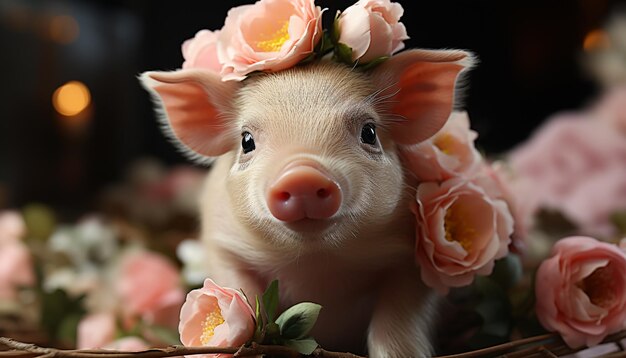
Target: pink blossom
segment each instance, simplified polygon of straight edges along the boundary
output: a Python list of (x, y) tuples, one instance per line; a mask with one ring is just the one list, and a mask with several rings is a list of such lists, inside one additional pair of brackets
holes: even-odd
[(404, 11), (400, 4), (386, 0), (360, 0), (341, 13), (338, 19), (339, 31), (339, 43), (345, 44), (352, 49), (352, 60), (366, 63), (381, 57), (389, 56), (405, 47), (403, 41), (408, 39), (406, 28), (399, 20), (402, 16)]
[(554, 245), (551, 257), (543, 262), (539, 268), (536, 279), (536, 313), (539, 320), (546, 329), (558, 332), (569, 347), (592, 346), (598, 344), (608, 335), (623, 330), (626, 326), (626, 254), (615, 245), (601, 242), (589, 237), (569, 237), (559, 241)]
[(172, 318), (162, 317), (165, 312), (172, 312), (172, 306), (180, 307), (184, 298), (184, 294), (181, 288), (179, 273), (174, 265), (162, 255), (150, 252), (138, 251), (127, 254), (122, 260), (116, 284), (116, 290), (123, 304), (123, 308), (127, 314), (141, 317), (154, 324), (154, 320), (172, 322)]
[(17, 212), (13, 211), (0, 211), (0, 245), (5, 244), (11, 242), (16, 242), (20, 241), (25, 234), (26, 230), (24, 222), (21, 216)]
[(82, 318), (78, 325), (77, 332), (77, 349), (92, 349), (105, 347), (109, 343), (113, 342), (116, 332), (116, 323), (114, 315), (110, 313), (94, 313), (86, 316)]
[(261, 0), (252, 5), (245, 5), (232, 8), (228, 13), (224, 26), (219, 35), (218, 42), (218, 57), (222, 67), (221, 75), (224, 81), (233, 80), (239, 81), (245, 79), (248, 74), (255, 71), (275, 72), (292, 67), (311, 54), (322, 35), (321, 18), (322, 10), (314, 4), (314, 0)]
[(233, 346), (240, 346), (252, 338), (255, 328), (254, 312), (252, 308), (240, 292), (230, 288), (222, 288), (209, 279), (206, 279), (202, 288), (194, 290), (189, 293), (180, 313), (180, 320), (179, 329), (181, 342), (186, 346), (216, 346), (220, 347)]
[(474, 142), (477, 136), (476, 132), (470, 129), (470, 122), (466, 112), (454, 112), (441, 130), (428, 140), (413, 146), (401, 148), (401, 155), (408, 170), (418, 181), (440, 181), (459, 176), (469, 177), (474, 174), (482, 161), (482, 157), (475, 147)]
[(513, 231), (513, 219), (504, 201), (490, 198), (486, 191), (475, 183), (469, 182), (460, 178), (453, 178), (440, 184), (432, 182), (420, 184), (417, 189), (416, 203), (413, 208), (417, 221), (416, 259), (421, 269), (421, 276), (424, 283), (445, 295), (451, 287), (459, 287), (469, 285), (474, 279), (474, 275), (487, 275), (492, 272), (494, 261), (507, 255), (511, 235)]
[[(545, 125), (526, 143), (514, 151), (510, 157), (510, 164), (516, 175), (523, 178), (531, 183), (533, 190), (527, 194), (536, 196), (540, 206), (560, 210), (568, 199), (586, 181), (594, 175), (614, 168), (626, 166), (626, 142), (623, 137), (612, 128), (599, 121), (593, 121), (577, 115), (569, 114), (556, 117), (552, 119)], [(604, 190), (600, 186), (595, 190)]]
[(200, 30), (193, 38), (185, 41), (182, 46), (182, 53), (185, 60), (182, 66), (183, 69), (194, 68), (203, 68), (218, 73), (221, 71), (221, 65), (219, 62), (217, 54), (217, 40), (219, 35), (219, 31)]

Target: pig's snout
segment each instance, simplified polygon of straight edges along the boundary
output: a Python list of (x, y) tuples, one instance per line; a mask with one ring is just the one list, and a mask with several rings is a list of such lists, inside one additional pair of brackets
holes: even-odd
[(279, 174), (277, 178), (269, 187), (266, 198), (268, 207), (273, 216), (282, 221), (293, 222), (304, 219), (327, 219), (334, 215), (340, 207), (342, 199), (342, 192), (339, 184), (314, 166), (306, 164), (289, 165)]

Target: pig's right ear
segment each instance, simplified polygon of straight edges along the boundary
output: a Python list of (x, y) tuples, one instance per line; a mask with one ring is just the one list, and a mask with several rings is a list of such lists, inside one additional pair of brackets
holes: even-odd
[(140, 75), (140, 80), (143, 85), (153, 96), (166, 134), (171, 137), (183, 152), (192, 159), (206, 162), (235, 148), (238, 139), (232, 116), (232, 104), (233, 98), (240, 84), (234, 81), (222, 82), (219, 75), (206, 71), (194, 69), (187, 69), (171, 72), (146, 72)]

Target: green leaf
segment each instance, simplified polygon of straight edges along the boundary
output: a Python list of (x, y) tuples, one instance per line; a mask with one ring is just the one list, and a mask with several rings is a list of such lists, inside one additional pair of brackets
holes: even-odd
[(281, 314), (276, 321), (280, 328), (281, 336), (286, 339), (301, 339), (308, 335), (308, 334), (313, 327), (318, 317), (321, 305), (309, 302), (304, 302), (292, 306)]
[(381, 56), (367, 63), (366, 63), (361, 66), (360, 67), (361, 70), (368, 70), (384, 62), (388, 59), (389, 59), (389, 56)]
[(341, 13), (338, 9), (334, 20), (332, 28), (331, 41), (336, 45), (337, 45), (339, 40), (340, 34), (339, 17)]
[(621, 210), (623, 211), (618, 211), (612, 214), (611, 216), (611, 220), (612, 222), (618, 230), (619, 233), (622, 234), (626, 235), (626, 210)]
[(278, 281), (274, 279), (267, 288), (262, 297), (263, 306), (264, 306), (267, 317), (268, 322), (274, 322), (276, 317), (276, 311), (278, 307), (279, 301), (279, 294)]
[(315, 349), (319, 346), (317, 342), (312, 338), (302, 338), (304, 339), (292, 340), (285, 340), (284, 345), (294, 349), (301, 354), (306, 355), (311, 355)]
[(336, 59), (342, 62), (349, 64), (353, 64), (354, 62), (352, 59), (352, 48), (342, 43), (337, 43), (335, 47), (335, 55)]
[(255, 331), (254, 338), (253, 340), (257, 342), (263, 342), (264, 337), (263, 332), (264, 323), (262, 318), (260, 309), (261, 309), (260, 301), (258, 295), (255, 295), (255, 311), (256, 327)]

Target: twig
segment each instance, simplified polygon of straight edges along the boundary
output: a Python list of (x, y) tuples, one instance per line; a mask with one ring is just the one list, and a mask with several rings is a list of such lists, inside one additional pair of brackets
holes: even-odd
[[(177, 345), (161, 348), (157, 348), (136, 352), (130, 352), (110, 350), (64, 350), (52, 348), (44, 348), (31, 344), (19, 342), (9, 338), (0, 337), (0, 343), (13, 350), (7, 351), (0, 351), (0, 358), (118, 358), (159, 358), (205, 354), (232, 354), (236, 357), (248, 357), (262, 355), (266, 355), (278, 357), (295, 358), (303, 357), (303, 355), (291, 348), (283, 346), (271, 345), (261, 345), (254, 343), (248, 347), (244, 346), (240, 347), (188, 347)], [(340, 358), (365, 358), (349, 353), (335, 352), (327, 351), (318, 347), (309, 357)]]
[(443, 356), (439, 356), (438, 358), (465, 358), (478, 357), (483, 355), (499, 353), (505, 352), (517, 348), (533, 343), (550, 340), (559, 337), (555, 334), (551, 333), (538, 336), (531, 337), (510, 342), (477, 350), (469, 352), (462, 353)]

